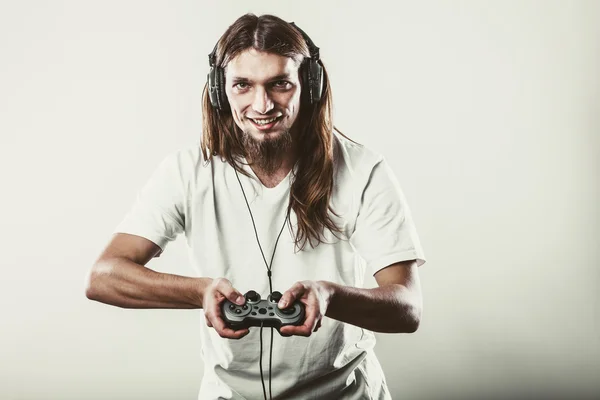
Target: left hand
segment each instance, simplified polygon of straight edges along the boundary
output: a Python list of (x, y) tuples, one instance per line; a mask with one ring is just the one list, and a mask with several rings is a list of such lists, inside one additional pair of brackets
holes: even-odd
[(285, 308), (297, 300), (303, 303), (305, 307), (305, 319), (303, 325), (295, 326), (285, 326), (280, 328), (280, 332), (282, 336), (290, 336), (294, 335), (305, 336), (309, 336), (320, 328), (322, 319), (325, 315), (332, 295), (330, 288), (326, 286), (324, 282), (318, 281), (301, 281), (295, 283), (290, 289), (284, 292), (278, 304), (278, 308)]

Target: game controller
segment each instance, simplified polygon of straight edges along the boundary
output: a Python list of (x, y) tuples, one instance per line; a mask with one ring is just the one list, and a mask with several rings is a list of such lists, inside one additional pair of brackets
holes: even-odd
[(281, 292), (274, 291), (266, 300), (262, 300), (260, 295), (255, 290), (250, 290), (244, 295), (246, 302), (242, 305), (236, 304), (226, 299), (221, 305), (222, 316), (225, 323), (229, 328), (236, 330), (244, 329), (253, 326), (275, 327), (279, 332), (279, 328), (290, 325), (298, 326), (303, 324), (305, 317), (305, 313), (304, 304), (298, 301), (295, 302), (284, 309), (280, 309), (277, 305), (282, 296)]

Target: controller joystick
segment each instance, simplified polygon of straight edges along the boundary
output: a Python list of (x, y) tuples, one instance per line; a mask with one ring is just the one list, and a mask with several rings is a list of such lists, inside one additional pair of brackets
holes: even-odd
[(246, 301), (254, 303), (258, 302), (261, 300), (261, 296), (256, 291), (252, 290), (249, 290), (244, 296), (246, 299)]
[(280, 300), (282, 296), (281, 292), (275, 291), (269, 295), (268, 300), (274, 303), (278, 303)]
[(284, 309), (281, 309), (276, 305), (283, 295), (279, 292), (273, 292), (266, 300), (261, 300), (261, 296), (256, 292), (252, 290), (245, 294), (247, 303), (241, 306), (231, 302), (227, 299), (221, 303), (222, 316), (225, 323), (229, 328), (236, 330), (244, 329), (253, 326), (275, 327), (278, 331), (282, 326), (293, 325), (297, 326), (303, 324), (305, 317), (305, 313), (304, 304), (298, 301), (295, 302)]
[[(277, 291), (274, 291), (270, 296), (269, 294), (268, 300), (276, 304), (279, 302), (282, 297), (281, 293)], [(282, 314), (289, 315), (294, 314), (295, 310), (294, 311), (294, 307), (289, 306), (283, 309), (277, 308), (277, 312)]]

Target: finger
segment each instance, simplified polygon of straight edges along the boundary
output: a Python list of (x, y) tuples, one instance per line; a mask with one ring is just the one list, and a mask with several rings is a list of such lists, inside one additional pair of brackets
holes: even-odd
[(317, 299), (313, 297), (309, 297), (309, 299), (305, 307), (305, 314), (306, 316), (303, 325), (309, 332), (313, 331), (319, 319), (321, 318), (319, 305)]
[(312, 332), (305, 327), (304, 325), (297, 326), (293, 326), (289, 325), (291, 326), (287, 326), (280, 328), (280, 332), (282, 336), (303, 336), (307, 337), (311, 335)]
[(228, 327), (222, 319), (218, 316), (214, 316), (211, 320), (211, 324), (220, 337), (234, 339), (239, 339), (247, 335), (249, 331), (246, 327), (246, 329), (235, 330)]
[(314, 331), (317, 321), (317, 316), (313, 314), (312, 313), (304, 322), (304, 324), (299, 326), (299, 332), (305, 334), (306, 336), (310, 336), (310, 334)]
[(278, 303), (278, 308), (282, 309), (287, 307), (298, 299), (302, 297), (306, 290), (306, 287), (300, 282), (296, 282), (293, 286), (284, 293)]
[(310, 336), (315, 328), (318, 319), (320, 319), (320, 315), (318, 313), (318, 308), (313, 305), (306, 305), (306, 314), (305, 320), (303, 324), (298, 326), (289, 325), (281, 328), (280, 333), (287, 335)]
[(235, 289), (233, 287), (230, 281), (224, 278), (218, 278), (214, 283), (217, 290), (219, 292), (226, 298), (230, 301), (239, 305), (243, 305), (245, 303), (245, 299), (242, 293)]
[(282, 336), (289, 337), (295, 335), (297, 335), (297, 328), (298, 327), (289, 325), (287, 326), (281, 327), (279, 331), (281, 335)]
[(249, 333), (248, 329), (235, 330), (228, 327), (222, 317), (222, 312), (219, 304), (215, 302), (211, 302), (211, 304), (204, 310), (206, 322), (209, 327), (213, 327), (221, 337), (225, 337), (234, 339), (238, 339), (244, 336)]
[(283, 327), (282, 326), (279, 330), (280, 335), (284, 337), (288, 337), (292, 336), (292, 333), (289, 333), (287, 329), (289, 327), (287, 326)]

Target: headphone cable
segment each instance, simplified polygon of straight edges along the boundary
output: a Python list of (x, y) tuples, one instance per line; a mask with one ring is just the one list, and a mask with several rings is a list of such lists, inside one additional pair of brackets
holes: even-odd
[(263, 391), (264, 399), (267, 400), (266, 392), (263, 374), (262, 361), (262, 354), (263, 350), (262, 339), (263, 322), (261, 322), (260, 333), (260, 350), (259, 363), (261, 379), (262, 387)]
[(275, 243), (271, 259), (269, 265), (267, 262), (261, 245), (259, 239), (257, 231), (255, 222), (244, 190), (237, 171), (234, 166), (234, 170), (245, 200), (252, 222), (257, 242), (262, 256), (268, 272), (267, 274), (269, 279), (269, 291), (271, 295), (273, 293), (271, 276), (272, 276), (271, 268), (273, 261), (278, 242), (285, 226), (285, 225), (289, 218), (291, 206), (291, 201), (289, 205), (286, 213), (286, 217), (281, 228)]
[[(289, 218), (291, 206), (291, 201), (288, 205), (286, 216), (275, 243), (271, 259), (268, 265), (258, 236), (255, 222), (250, 208), (249, 203), (239, 176), (237, 169), (233, 167), (247, 206), (252, 222), (257, 242), (268, 272), (267, 273), (269, 281), (269, 286), (270, 296), (273, 292), (272, 283), (272, 275), (271, 268), (278, 242), (285, 226), (285, 225)], [(272, 368), (273, 333), (273, 327), (271, 327), (270, 332), (271, 335), (270, 340), (269, 369), (269, 398), (272, 399), (272, 388), (271, 384)], [(260, 355), (259, 362), (261, 378), (261, 382), (263, 387), (263, 392), (265, 400), (266, 400), (266, 392), (263, 375), (262, 362), (262, 331), (264, 323), (261, 323), (260, 338)]]

